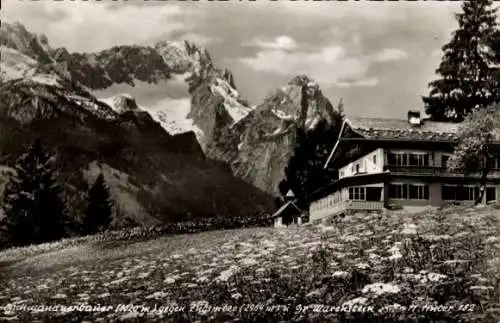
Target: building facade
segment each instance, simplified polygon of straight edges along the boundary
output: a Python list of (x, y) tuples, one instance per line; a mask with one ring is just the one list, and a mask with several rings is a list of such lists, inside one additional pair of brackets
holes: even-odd
[[(438, 207), (451, 202), (473, 203), (480, 194), (479, 187), (480, 173), (465, 174), (452, 172), (447, 169), (447, 162), (452, 154), (456, 143), (459, 125), (453, 123), (435, 122), (420, 119), (418, 115), (410, 114), (407, 120), (356, 118), (345, 120), (337, 143), (332, 151), (325, 167), (337, 156), (355, 146), (360, 148), (359, 155), (338, 169), (338, 181), (314, 194), (310, 204), (310, 220), (314, 221), (328, 216), (361, 211), (380, 211), (387, 207), (417, 208), (430, 207)], [(482, 203), (500, 202), (500, 160), (496, 160), (488, 176), (488, 182), (483, 197)]]

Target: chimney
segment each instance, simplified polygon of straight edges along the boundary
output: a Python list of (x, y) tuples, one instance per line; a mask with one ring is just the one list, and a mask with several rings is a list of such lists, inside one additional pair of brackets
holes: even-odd
[(420, 126), (422, 123), (421, 116), (419, 111), (410, 110), (409, 112), (408, 110), (408, 123), (412, 125), (413, 126)]

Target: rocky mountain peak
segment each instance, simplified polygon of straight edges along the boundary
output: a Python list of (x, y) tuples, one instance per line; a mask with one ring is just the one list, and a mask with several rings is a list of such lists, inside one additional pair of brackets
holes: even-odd
[(284, 170), (294, 152), (297, 142), (297, 130), (313, 131), (321, 122), (329, 126), (335, 128), (340, 126), (342, 117), (340, 113), (322, 93), (318, 82), (306, 76), (302, 75), (293, 78), (284, 86), (273, 91), (266, 97), (263, 103), (259, 105), (246, 116), (231, 127), (227, 128), (216, 144), (210, 146), (209, 156), (229, 162), (235, 174), (265, 191), (277, 195), (279, 194), (278, 184), (284, 177)]
[(211, 58), (206, 49), (201, 48), (190, 42), (186, 41), (159, 41), (154, 47), (157, 52), (161, 55), (165, 63), (173, 73), (181, 74), (189, 72), (199, 75), (203, 72), (202, 71), (213, 66)]
[(0, 30), (0, 45), (13, 49), (31, 58), (36, 60), (40, 63), (45, 64), (52, 62), (51, 57), (47, 54), (47, 50), (50, 49), (47, 38), (43, 35), (38, 35), (30, 33), (23, 25), (17, 22), (11, 23), (2, 22)]

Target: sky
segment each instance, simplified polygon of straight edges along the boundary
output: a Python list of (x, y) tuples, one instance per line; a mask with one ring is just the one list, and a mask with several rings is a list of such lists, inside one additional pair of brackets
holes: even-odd
[(52, 47), (66, 47), (69, 51), (90, 52), (125, 44), (153, 45), (160, 40), (188, 39), (208, 49), (217, 66), (230, 69), (234, 74), (237, 90), (254, 105), (259, 104), (273, 89), (283, 86), (296, 75), (304, 74), (318, 81), (324, 94), (335, 104), (342, 98), (347, 115), (372, 117), (405, 118), (407, 110), (423, 110), (421, 96), (428, 93), (427, 84), (436, 77), (434, 72), (442, 57), (441, 47), (450, 40), (451, 34), (458, 26), (453, 14), (460, 11), (460, 3), (449, 1), (386, 2), (352, 1), (345, 2), (275, 1), (258, 1), (198, 2), (132, 0), (115, 2), (51, 1), (30, 1), (8, 0), (3, 2), (1, 13), (2, 20), (23, 23), (30, 32), (46, 34)]

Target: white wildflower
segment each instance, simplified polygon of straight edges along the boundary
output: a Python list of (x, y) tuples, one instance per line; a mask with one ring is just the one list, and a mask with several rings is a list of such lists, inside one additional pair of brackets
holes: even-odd
[(447, 276), (442, 274), (436, 273), (430, 273), (427, 275), (427, 279), (432, 282), (436, 282), (446, 278)]
[(155, 292), (154, 293), (147, 296), (146, 295), (146, 299), (152, 299), (152, 298), (156, 299), (160, 299), (164, 298), (169, 295), (168, 294), (164, 292), (161, 291)]
[(397, 243), (387, 251), (391, 253), (391, 255), (389, 258), (390, 260), (394, 260), (402, 258), (402, 255), (399, 248), (401, 244), (402, 243), (398, 242)]
[(317, 290), (314, 290), (308, 293), (308, 294), (305, 296), (309, 298), (312, 297), (320, 296), (322, 292), (320, 289), (315, 289)]
[(51, 298), (56, 299), (63, 299), (67, 298), (67, 295), (59, 293), (55, 295)]
[(205, 276), (202, 276), (196, 279), (196, 283), (207, 283), (209, 280), (209, 278)]
[(352, 299), (342, 304), (342, 307), (352, 307), (355, 305), (363, 305), (367, 303), (368, 299), (364, 297), (359, 297)]
[(368, 293), (372, 293), (376, 295), (377, 296), (384, 294), (394, 294), (399, 292), (400, 291), (400, 287), (396, 285), (388, 283), (374, 283), (365, 286), (362, 291), (363, 294)]
[(231, 295), (232, 300), (233, 299), (238, 299), (242, 297), (242, 294), (238, 292)]
[(416, 226), (416, 225), (412, 223), (408, 224), (405, 223), (402, 232), (401, 230), (401, 234), (406, 235), (413, 235), (417, 233)]
[(345, 271), (337, 271), (332, 274), (332, 277), (344, 278), (344, 279), (348, 277), (349, 275), (349, 273)]
[(228, 281), (230, 277), (231, 277), (241, 269), (238, 266), (232, 265), (230, 268), (224, 271), (222, 271), (217, 279), (219, 281), (224, 281), (222, 282)]
[(370, 265), (367, 263), (358, 263), (357, 265), (356, 263), (356, 268), (357, 268), (362, 270), (370, 268)]

